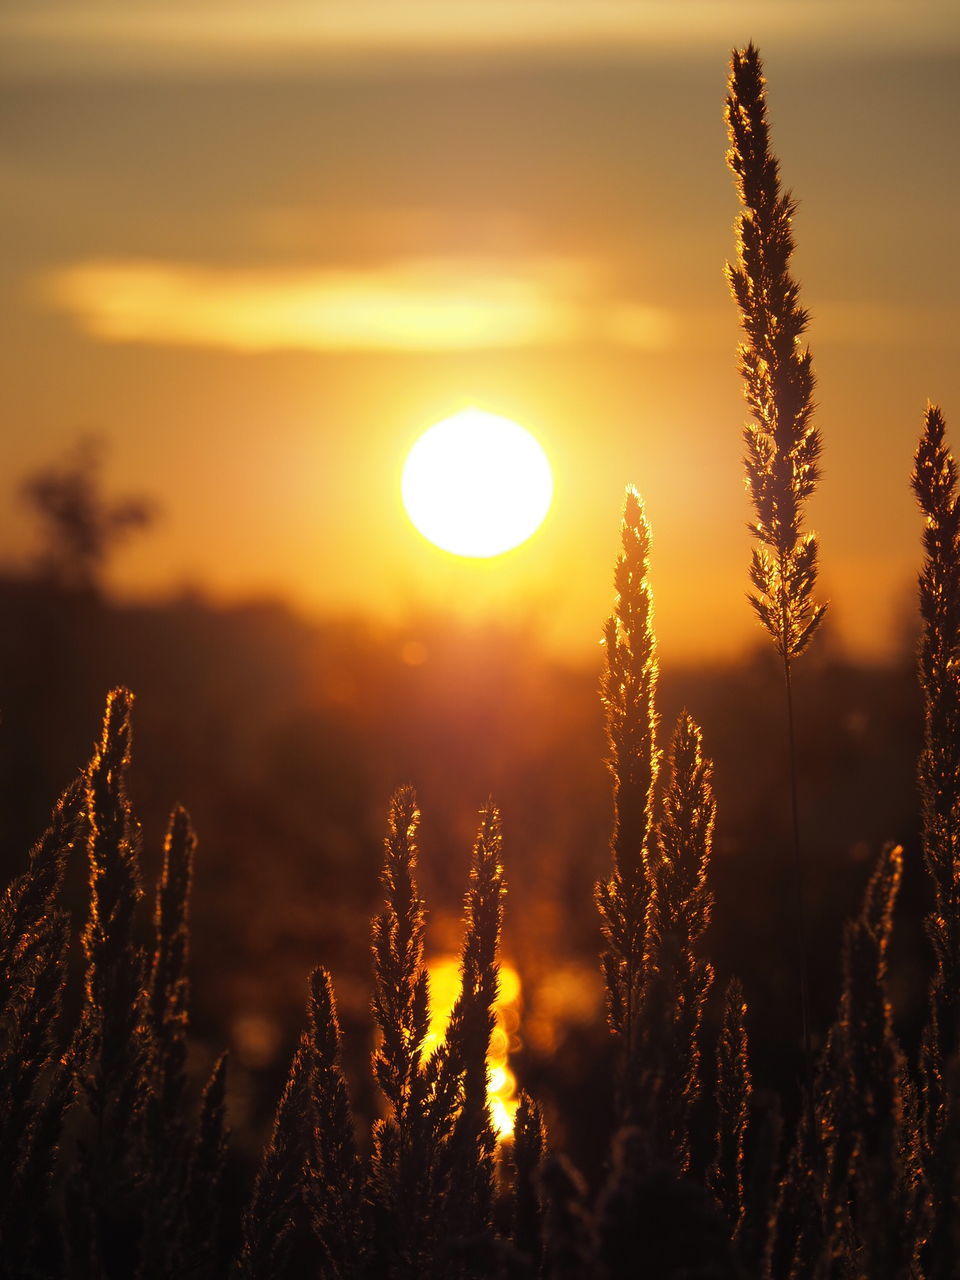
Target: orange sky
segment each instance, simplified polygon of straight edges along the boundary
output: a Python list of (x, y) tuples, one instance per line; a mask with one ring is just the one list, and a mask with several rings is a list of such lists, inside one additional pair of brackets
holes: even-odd
[[(754, 37), (767, 61), (774, 137), (786, 180), (799, 196), (797, 269), (811, 321), (826, 475), (811, 512), (822, 539), (824, 584), (841, 638), (875, 656), (897, 636), (918, 559), (919, 528), (906, 479), (926, 397), (941, 402), (960, 446), (956, 134), (960, 116), (960, 22), (952, 4), (702, 4), (692, 0), (321, 4), (36, 4), (9, 0), (0, 19), (4, 132), (0, 163), (4, 215), (1, 545), (8, 560), (28, 554), (30, 534), (14, 496), (19, 476), (56, 457), (85, 429), (110, 438), (110, 485), (155, 494), (165, 514), (155, 531), (117, 558), (114, 587), (139, 595), (196, 583), (219, 594), (280, 593), (313, 610), (348, 609), (396, 615), (421, 606), (535, 618), (563, 651), (590, 659), (609, 601), (619, 504), (628, 481), (641, 488), (653, 522), (658, 632), (667, 657), (729, 652), (756, 633), (744, 599), (748, 537), (740, 461), (743, 408), (734, 363), (737, 324), (722, 276), (736, 204), (725, 166), (721, 107), (728, 47)], [(490, 563), (455, 560), (425, 543), (404, 518), (398, 494), (403, 457), (420, 430), (470, 403), (515, 418), (537, 434), (555, 467), (556, 503), (543, 529), (526, 546)]]

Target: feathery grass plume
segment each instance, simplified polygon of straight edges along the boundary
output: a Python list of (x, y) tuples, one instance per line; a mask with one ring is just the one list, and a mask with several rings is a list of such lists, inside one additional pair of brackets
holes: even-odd
[(785, 662), (801, 655), (821, 620), (827, 606), (814, 604), (812, 595), (817, 573), (817, 543), (814, 535), (801, 533), (803, 505), (819, 481), (820, 435), (812, 420), (814, 378), (809, 350), (800, 346), (809, 316), (799, 304), (799, 290), (789, 271), (794, 245), (790, 222), (797, 206), (791, 195), (781, 191), (778, 162), (770, 149), (762, 64), (753, 44), (733, 53), (726, 112), (731, 147), (727, 156), (744, 208), (737, 219), (738, 262), (726, 270), (747, 340), (739, 349), (740, 370), (754, 421), (745, 428), (747, 482), (756, 514), (751, 529), (760, 545), (754, 550), (750, 576), (756, 591), (750, 601)]
[(387, 894), (386, 908), (374, 923), (376, 986), (374, 1010), (383, 1038), (374, 1060), (377, 1077), (392, 1108), (392, 1115), (375, 1127), (373, 1175), (384, 1227), (379, 1248), (390, 1252), (392, 1275), (475, 1275), (492, 1248), (493, 1156), (495, 1141), (487, 1104), (487, 1055), (499, 980), (498, 952), (504, 890), (499, 813), (491, 803), (482, 811), (465, 902), (465, 933), (461, 956), (461, 987), (442, 1043), (424, 1063), (421, 1048), (428, 1029), (428, 986), (423, 961), (423, 905), (413, 880), (418, 814), (412, 791), (401, 790), (391, 810), (383, 879)]
[(143, 1268), (140, 1280), (172, 1274), (187, 1249), (193, 1249), (182, 1236), (188, 1234), (193, 1208), (187, 1203), (187, 1180), (195, 1138), (183, 1109), (187, 1080), (186, 1074), (189, 991), (187, 968), (189, 952), (189, 905), (196, 840), (187, 812), (178, 805), (171, 815), (164, 844), (162, 868), (156, 891), (154, 911), (154, 948), (147, 979), (148, 1002), (154, 1046), (154, 1091), (147, 1109), (145, 1139), (147, 1150), (142, 1172), (152, 1185), (147, 1199), (143, 1234)]
[(50, 826), (31, 851), (27, 870), (6, 888), (0, 901), (0, 1016), (4, 1016), (14, 988), (18, 987), (37, 950), (44, 946), (44, 925), (56, 908), (67, 861), (78, 840), (82, 839), (81, 828), (85, 819), (83, 783), (78, 779), (61, 796), (52, 814)]
[(176, 1120), (186, 1084), (185, 1070), (189, 991), (187, 968), (189, 949), (188, 913), (196, 840), (187, 812), (179, 805), (172, 813), (164, 845), (163, 865), (157, 889), (154, 917), (156, 942), (150, 977), (150, 1001), (157, 1054), (160, 1100), (164, 1118), (171, 1123)]
[(829, 1032), (819, 1068), (816, 1094), (817, 1150), (811, 1143), (805, 1115), (801, 1120), (780, 1193), (768, 1257), (769, 1274), (803, 1278), (831, 1265), (838, 1276), (905, 1277), (919, 1274), (922, 1188), (915, 1091), (893, 1029), (890, 1008), (885, 994), (886, 956), (902, 869), (902, 849), (892, 845), (884, 849), (866, 890), (862, 912), (846, 929), (843, 952), (843, 989), (836, 1019)]
[(429, 1027), (429, 991), (423, 951), (425, 923), (424, 904), (415, 882), (419, 812), (412, 788), (400, 788), (391, 802), (381, 879), (385, 892), (385, 907), (373, 921), (372, 947), (375, 984), (373, 1010), (381, 1039), (373, 1060), (375, 1078), (390, 1107), (390, 1115), (375, 1125), (372, 1170), (379, 1214), (378, 1252), (395, 1259), (396, 1275), (415, 1274), (428, 1238), (431, 1208), (426, 1190), (426, 1177), (432, 1161), (426, 1116), (427, 1082), (421, 1067), (424, 1043)]
[(656, 745), (657, 720), (655, 699), (658, 665), (652, 621), (653, 600), (648, 575), (650, 532), (641, 498), (633, 487), (628, 487), (621, 526), (621, 548), (615, 568), (616, 606), (605, 628), (605, 667), (601, 689), (610, 754), (608, 763), (613, 779), (614, 820), (611, 839), (612, 875), (597, 884), (596, 896), (607, 949), (602, 956), (611, 1028), (624, 1042), (626, 1062), (633, 1058), (643, 978), (646, 915), (650, 887), (647, 862), (654, 821), (654, 797), (660, 757)]
[[(476, 1258), (478, 1249), (492, 1240), (493, 1162), (496, 1140), (487, 1104), (487, 1053), (495, 1021), (494, 1008), (499, 988), (499, 949), (505, 889), (502, 861), (502, 833), (499, 813), (491, 801), (481, 812), (478, 833), (473, 846), (469, 884), (464, 903), (465, 931), (461, 954), (461, 988), (450, 1017), (443, 1043), (426, 1066), (429, 1091), (427, 1109), (431, 1122), (431, 1141), (439, 1148), (446, 1142), (450, 1117), (456, 1114), (449, 1135), (449, 1177), (455, 1190), (452, 1216), (446, 1222), (447, 1235), (470, 1247)], [(446, 1177), (447, 1160), (441, 1160), (438, 1171)]]
[(650, 895), (647, 910), (646, 955), (647, 981), (671, 967), (669, 985), (674, 994), (666, 1013), (674, 1022), (670, 1053), (663, 1065), (664, 1079), (659, 1122), (669, 1137), (663, 1154), (680, 1175), (688, 1170), (690, 1158), (690, 1116), (700, 1092), (699, 1067), (700, 1061), (699, 1040), (704, 1004), (713, 980), (713, 967), (696, 952), (709, 922), (713, 899), (707, 880), (716, 808), (711, 781), (712, 765), (703, 755), (701, 730), (686, 712), (678, 720), (670, 750), (670, 781), (663, 798), (663, 813), (657, 829), (655, 854), (649, 858)]
[(721, 1030), (717, 1048), (717, 1147), (709, 1178), (710, 1186), (725, 1212), (735, 1240), (743, 1227), (746, 1206), (744, 1174), (745, 1145), (750, 1109), (752, 1082), (749, 1064), (746, 1022), (747, 1006), (740, 981), (735, 978), (728, 983), (724, 996)]
[(846, 1101), (839, 1119), (850, 1136), (846, 1188), (858, 1271), (878, 1280), (903, 1280), (916, 1273), (918, 1232), (917, 1205), (920, 1176), (917, 1137), (904, 1124), (911, 1118), (903, 1113), (907, 1066), (893, 1030), (890, 1006), (885, 994), (886, 956), (892, 925), (893, 910), (902, 874), (902, 848), (887, 846), (868, 886), (861, 917), (847, 926), (843, 950), (843, 991), (837, 1029), (842, 1063), (847, 1076)]
[(224, 1052), (217, 1060), (202, 1094), (198, 1124), (186, 1171), (185, 1187), (177, 1233), (176, 1274), (188, 1275), (196, 1280), (212, 1280), (217, 1273), (217, 1258), (220, 1221), (221, 1187), (227, 1151), (226, 1098), (227, 1056)]
[(512, 1241), (520, 1257), (524, 1259), (534, 1274), (539, 1274), (543, 1248), (543, 1212), (540, 1190), (540, 1172), (546, 1151), (546, 1133), (540, 1106), (525, 1092), (521, 1092), (515, 1117), (512, 1153), (514, 1172), (513, 1207), (511, 1229)]
[(813, 422), (814, 377), (809, 349), (800, 345), (810, 317), (799, 304), (799, 288), (789, 271), (794, 245), (791, 224), (796, 205), (791, 195), (781, 190), (778, 160), (771, 151), (762, 64), (754, 45), (733, 52), (725, 111), (731, 147), (726, 155), (743, 207), (737, 221), (738, 262), (727, 266), (727, 275), (747, 340), (738, 348), (739, 366), (753, 420), (744, 430), (746, 479), (755, 512), (750, 528), (756, 539), (750, 569), (752, 605), (782, 659), (785, 682), (796, 894), (801, 1013), (807, 1093), (808, 1123), (815, 1134), (812, 1097), (814, 1074), (811, 1045), (805, 931), (805, 878), (799, 838), (792, 675), (792, 662), (803, 653), (824, 615), (827, 605), (814, 603), (818, 555), (816, 535), (802, 532), (803, 508), (819, 481), (820, 434)]
[(923, 1280), (956, 1280), (956, 1260), (960, 1255), (960, 1214), (956, 1211), (960, 1200), (960, 1058), (954, 1057), (947, 1066), (944, 1082), (944, 1113), (936, 1137), (936, 1143), (929, 1164), (931, 1187), (928, 1237), (923, 1257), (925, 1267)]
[[(80, 1158), (69, 1194), (75, 1198), (74, 1224), (81, 1232), (74, 1245), (86, 1257), (89, 1251), (104, 1275), (130, 1277), (137, 1269), (143, 1126), (153, 1087), (154, 1047), (149, 1021), (148, 995), (144, 986), (144, 957), (134, 941), (134, 915), (141, 892), (137, 853), (139, 833), (126, 792), (126, 774), (130, 758), (132, 694), (118, 687), (108, 697), (101, 741), (85, 777), (89, 826), (90, 907), (82, 941), (85, 964), (85, 993), (81, 1032), (85, 1048), (80, 1075), (80, 1090), (91, 1122), (80, 1144)], [(75, 1256), (75, 1267), (85, 1263)]]
[(403, 788), (393, 798), (389, 815), (382, 880), (386, 895), (386, 905), (374, 921), (372, 946), (375, 968), (374, 1015), (383, 1038), (373, 1064), (377, 1081), (392, 1107), (401, 1151), (409, 1147), (408, 1130), (415, 1117), (414, 1105), (423, 1102), (418, 1082), (422, 1048), (429, 1027), (428, 1000), (428, 979), (423, 957), (425, 921), (424, 902), (419, 895), (414, 878), (417, 856), (416, 835), (420, 817), (413, 789)]
[(922, 622), (918, 669), (924, 704), (924, 736), (918, 771), (922, 806), (922, 836), (925, 864), (934, 888), (934, 907), (925, 922), (934, 953), (935, 967), (930, 1000), (930, 1019), (923, 1043), (925, 1142), (928, 1153), (935, 1148), (946, 1105), (942, 1077), (947, 1063), (960, 1048), (960, 669), (957, 661), (960, 650), (960, 511), (957, 500), (958, 466), (945, 441), (945, 422), (940, 409), (930, 404), (926, 410), (923, 431), (916, 454), (912, 485), (925, 519), (923, 541), (925, 556), (918, 584)]
[(311, 1115), (309, 1092), (310, 1065), (312, 1054), (309, 1036), (304, 1032), (293, 1058), (285, 1086), (276, 1109), (271, 1137), (264, 1151), (255, 1180), (250, 1202), (242, 1218), (242, 1241), (236, 1271), (241, 1280), (280, 1280), (287, 1275), (296, 1230), (302, 1226), (305, 1216), (303, 1200), (304, 1172), (308, 1156)]
[(76, 782), (58, 802), (49, 829), (33, 848), (27, 871), (11, 883), (0, 900), (0, 1149), (11, 1156), (0, 1163), (0, 1238), (3, 1242), (0, 1276), (26, 1272), (38, 1218), (45, 1208), (64, 1117), (72, 1087), (70, 1067), (61, 1056), (58, 1036), (66, 977), (70, 919), (57, 906), (67, 859), (81, 835), (83, 788)]
[(305, 1198), (315, 1237), (322, 1251), (323, 1275), (338, 1279), (363, 1273), (368, 1243), (365, 1229), (363, 1168), (357, 1154), (346, 1083), (340, 1066), (341, 1036), (330, 974), (320, 967), (311, 973), (309, 1002), (310, 1074), (310, 1100), (312, 1115)]

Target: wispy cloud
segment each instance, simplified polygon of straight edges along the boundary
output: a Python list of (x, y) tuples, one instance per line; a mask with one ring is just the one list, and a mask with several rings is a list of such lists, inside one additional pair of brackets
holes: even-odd
[(37, 282), (36, 295), (45, 304), (70, 315), (85, 332), (102, 341), (209, 347), (255, 352), (285, 349), (340, 351), (446, 351), (524, 347), (600, 341), (655, 351), (673, 343), (676, 325), (667, 312), (629, 300), (606, 297), (600, 287), (600, 273), (588, 263), (561, 259), (536, 259), (517, 265), (484, 260), (404, 260), (375, 270), (236, 270), (149, 261), (109, 260), (77, 263), (48, 273)]
[(72, 66), (79, 60), (106, 68), (222, 65), (226, 62), (271, 62), (333, 53), (463, 51), (621, 49), (665, 46), (693, 49), (722, 40), (725, 44), (754, 33), (815, 42), (828, 34), (834, 43), (868, 47), (940, 47), (960, 36), (960, 17), (940, 0), (792, 0), (740, 0), (726, 5), (713, 0), (404, 0), (271, 0), (196, 0), (175, 6), (166, 0), (95, 0), (79, 5), (76, 0), (8, 0), (0, 20), (0, 36), (14, 68)]

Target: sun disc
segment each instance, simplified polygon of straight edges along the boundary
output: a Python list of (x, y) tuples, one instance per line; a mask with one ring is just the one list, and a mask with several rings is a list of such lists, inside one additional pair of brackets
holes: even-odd
[(477, 409), (467, 409), (430, 427), (415, 443), (404, 466), (401, 488), (404, 505), (410, 519), (423, 536), (442, 549), (464, 557), (485, 558), (496, 556), (525, 542), (542, 524), (553, 497), (552, 473), (544, 451), (535, 438), (515, 421)]

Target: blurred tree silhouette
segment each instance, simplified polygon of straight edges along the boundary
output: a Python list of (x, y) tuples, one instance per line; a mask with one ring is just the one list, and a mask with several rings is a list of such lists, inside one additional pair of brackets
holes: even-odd
[(153, 500), (138, 494), (110, 500), (103, 492), (102, 469), (105, 447), (104, 440), (87, 435), (79, 440), (61, 463), (44, 467), (24, 479), (20, 488), (21, 497), (34, 513), (40, 525), (43, 547), (39, 560), (40, 574), (65, 588), (99, 592), (110, 555), (134, 532), (145, 529), (156, 519), (159, 510)]

